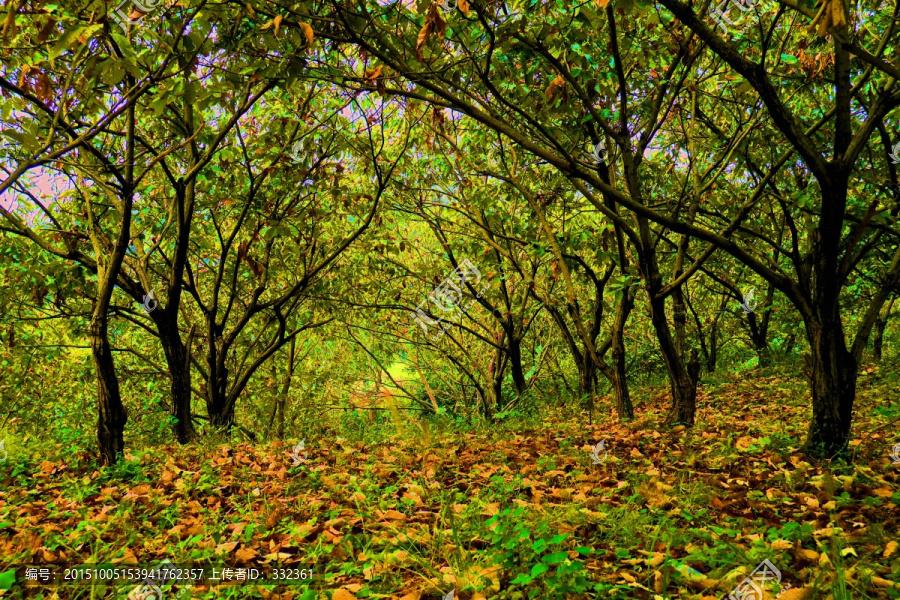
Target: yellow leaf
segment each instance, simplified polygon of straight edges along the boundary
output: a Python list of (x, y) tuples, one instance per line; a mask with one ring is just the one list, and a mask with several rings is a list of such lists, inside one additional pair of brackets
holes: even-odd
[(653, 585), (654, 591), (661, 594), (665, 591), (665, 579), (661, 571), (657, 571), (654, 575), (654, 583)]
[(305, 35), (307, 39), (309, 46), (312, 46), (314, 39), (314, 34), (313, 30), (309, 24), (302, 22), (298, 25)]
[(771, 543), (771, 547), (775, 550), (785, 550), (791, 548), (793, 544), (791, 542), (784, 540), (776, 540)]
[(280, 29), (280, 25), (283, 19), (283, 15), (278, 15), (274, 18), (275, 34), (276, 37), (279, 33)]
[(779, 596), (778, 600), (803, 600), (809, 597), (813, 591), (812, 588), (792, 588), (785, 591)]
[(802, 549), (797, 550), (797, 555), (801, 558), (810, 561), (816, 561), (820, 555), (816, 551), (800, 548)]
[(332, 600), (356, 600), (356, 596), (352, 593), (345, 589), (341, 588), (341, 589), (336, 590), (332, 596)]
[(470, 13), (470, 8), (469, 4), (467, 0), (458, 0), (458, 7), (463, 14), (468, 17)]
[(884, 558), (887, 558), (895, 554), (900, 546), (897, 541), (890, 541), (886, 546), (883, 555)]

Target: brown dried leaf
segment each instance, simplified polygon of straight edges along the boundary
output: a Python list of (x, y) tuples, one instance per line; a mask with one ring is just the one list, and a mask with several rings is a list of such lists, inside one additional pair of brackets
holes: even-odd
[(565, 85), (565, 81), (561, 76), (557, 76), (550, 84), (545, 91), (545, 95), (548, 100), (553, 100), (558, 92), (562, 91), (564, 102), (567, 98)]
[(441, 16), (437, 3), (432, 2), (428, 9), (425, 22), (418, 36), (416, 50), (416, 57), (420, 62), (424, 62), (422, 50), (430, 37), (435, 34), (443, 41), (446, 30), (446, 23)]
[(57, 21), (51, 17), (39, 32), (37, 38), (38, 43), (42, 43), (46, 41), (50, 34), (54, 31)]

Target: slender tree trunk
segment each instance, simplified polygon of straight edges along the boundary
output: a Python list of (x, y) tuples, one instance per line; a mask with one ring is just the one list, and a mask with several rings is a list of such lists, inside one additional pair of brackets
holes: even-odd
[(666, 420), (668, 424), (683, 424), (687, 426), (693, 426), (695, 417), (696, 399), (696, 379), (691, 377), (686, 366), (678, 352), (665, 315), (664, 300), (651, 297), (650, 303), (651, 311), (651, 321), (657, 336), (670, 381), (670, 387), (672, 394), (672, 404)]
[(522, 364), (521, 349), (521, 339), (511, 335), (508, 338), (508, 351), (511, 373), (514, 385), (518, 396), (522, 395), (526, 388), (526, 381)]
[[(159, 335), (166, 359), (171, 378), (171, 414), (174, 418), (173, 431), (175, 439), (181, 444), (186, 444), (197, 438), (197, 434), (194, 428), (191, 416), (191, 401), (192, 397), (190, 363), (190, 350), (182, 342), (177, 326), (177, 321), (173, 322), (171, 315), (175, 313), (170, 307), (166, 307), (166, 312), (160, 318), (157, 325)], [(188, 344), (192, 343), (194, 328), (192, 327), (188, 337)]]
[(747, 314), (749, 326), (751, 341), (755, 352), (758, 358), (758, 368), (764, 368), (770, 366), (771, 362), (771, 356), (768, 342), (766, 332), (763, 328), (759, 326), (755, 313), (751, 312)]
[(97, 375), (98, 391), (98, 437), (100, 462), (104, 465), (112, 465), (116, 463), (119, 455), (124, 452), (124, 431), (127, 420), (127, 412), (121, 399), (119, 386), (108, 336), (108, 311), (95, 309), (89, 328), (89, 336), (93, 359)]
[[(286, 402), (294, 371), (295, 363), (296, 336), (291, 341), (289, 352), (289, 356), (288, 367), (282, 389), (278, 399), (277, 406), (278, 421), (277, 428), (277, 435), (279, 439), (283, 439), (285, 434), (285, 428), (284, 430)], [(379, 369), (379, 381), (382, 372)]]
[(873, 345), (873, 359), (878, 363), (882, 362), (883, 354), (883, 338), (887, 323), (887, 319), (880, 319), (875, 323)]
[(892, 298), (891, 301), (885, 305), (884, 309), (879, 314), (874, 326), (873, 353), (873, 357), (875, 361), (880, 363), (882, 361), (884, 332), (885, 332), (894, 301)]
[[(127, 411), (122, 401), (108, 333), (109, 309), (116, 282), (131, 239), (131, 215), (134, 193), (134, 162), (135, 112), (133, 102), (127, 110), (127, 122), (125, 172), (120, 180), (122, 184), (121, 211), (118, 235), (112, 252), (107, 256), (97, 256), (97, 294), (88, 331), (98, 382), (98, 429), (99, 458), (102, 465), (112, 465), (117, 462), (119, 454), (124, 452), (124, 431), (127, 420)], [(88, 218), (95, 229), (93, 241), (97, 247), (99, 227), (96, 223), (91, 200), (87, 199)], [(127, 76), (128, 86), (134, 85), (133, 77)]]
[(612, 383), (619, 420), (627, 420), (632, 419), (634, 415), (626, 376), (627, 366), (627, 356), (625, 348), (624, 335), (625, 325), (634, 303), (634, 293), (631, 288), (627, 288), (622, 291), (622, 296), (619, 302), (613, 326), (611, 352), (612, 350), (612, 368), (613, 374)]
[(578, 390), (579, 396), (583, 401), (587, 402), (587, 398), (595, 396), (596, 390), (596, 366), (590, 356), (585, 353), (581, 353), (580, 360), (577, 364), (578, 372), (578, 381), (579, 385)]
[[(684, 361), (685, 356), (687, 312), (683, 289), (684, 288), (680, 287), (672, 293), (673, 307), (673, 319), (676, 351), (679, 357)], [(679, 270), (675, 275), (676, 279), (681, 274)]]
[(712, 374), (715, 370), (717, 365), (718, 337), (718, 320), (717, 318), (712, 321), (711, 328), (709, 346), (709, 354), (707, 362), (707, 371)]

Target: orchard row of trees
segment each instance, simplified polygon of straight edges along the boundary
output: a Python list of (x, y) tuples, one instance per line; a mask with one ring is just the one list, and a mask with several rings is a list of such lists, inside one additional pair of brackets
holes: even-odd
[[(124, 33), (103, 3), (22, 1), (10, 5), (3, 32), (1, 240), (8, 346), (13, 349), (17, 330), (40, 332), (51, 322), (68, 323), (70, 338), (87, 339), (94, 364), (99, 457), (110, 465), (123, 450), (127, 418), (113, 336), (153, 336), (157, 344), (128, 348), (165, 377), (173, 434), (181, 444), (194, 440), (199, 401), (211, 427), (234, 427), (237, 402), (260, 379), (275, 383), (271, 418), (283, 436), (285, 405), (296, 370), (319, 340), (342, 339), (373, 365), (377, 380), (422, 410), (438, 411), (448, 397), (489, 417), (513, 407), (534, 390), (568, 388), (592, 410), (602, 381), (608, 381), (620, 419), (634, 416), (628, 382), (651, 346), (672, 388), (668, 422), (693, 426), (700, 372), (715, 369), (727, 335), (742, 327), (761, 367), (797, 347), (803, 351), (813, 407), (805, 451), (816, 457), (833, 457), (849, 442), (859, 366), (869, 346), (879, 360), (900, 280), (900, 197), (895, 160), (900, 68), (888, 61), (898, 46), (897, 10), (874, 2), (758, 3), (722, 34), (703, 4), (598, 0), (566, 6), (536, 2), (368, 3), (346, 1), (178, 3), (135, 18)], [(398, 360), (412, 366), (426, 393), (391, 374)]]

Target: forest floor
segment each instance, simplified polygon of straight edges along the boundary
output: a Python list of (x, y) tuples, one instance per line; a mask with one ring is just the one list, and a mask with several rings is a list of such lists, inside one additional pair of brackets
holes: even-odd
[[(245, 583), (164, 587), (164, 599), (213, 598), (315, 599), (390, 598), (505, 598), (722, 599), (766, 558), (779, 570), (780, 586), (770, 581), (764, 597), (784, 600), (900, 598), (900, 551), (897, 543), (900, 520), (900, 467), (888, 456), (900, 433), (887, 399), (892, 392), (886, 375), (871, 367), (861, 376), (850, 457), (813, 464), (798, 451), (811, 410), (803, 382), (756, 374), (702, 386), (695, 429), (661, 427), (669, 396), (660, 389), (635, 393), (636, 419), (628, 424), (595, 413), (594, 423), (544, 416), (542, 425), (526, 432), (498, 426), (475, 431), (413, 422), (395, 415), (389, 435), (352, 439), (341, 431), (305, 438), (305, 459), (295, 464), (290, 443), (171, 446), (134, 450), (114, 469), (97, 470), (89, 454), (63, 455), (57, 460), (11, 457), (0, 468), (0, 573), (23, 564), (49, 563), (69, 567), (87, 563), (205, 565), (272, 565), (312, 571), (312, 578), (289, 585)], [(134, 586), (23, 587), (21, 580), (8, 585), (0, 595), (9, 598), (124, 598)], [(595, 465), (589, 451), (602, 440), (606, 450)]]

